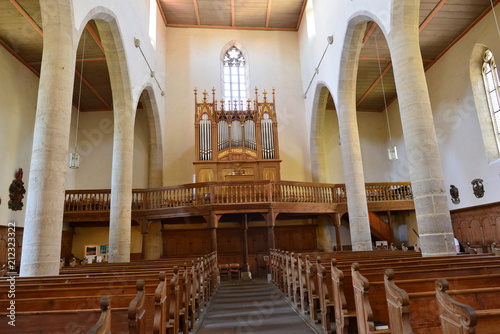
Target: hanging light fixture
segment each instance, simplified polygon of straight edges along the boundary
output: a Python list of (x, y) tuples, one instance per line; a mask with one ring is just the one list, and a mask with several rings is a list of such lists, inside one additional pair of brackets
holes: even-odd
[[(374, 34), (376, 47), (378, 64), (379, 69), (379, 73), (381, 81), (382, 90), (384, 102), (384, 109), (387, 123), (389, 138), (389, 143), (392, 143), (392, 138), (390, 126), (389, 121), (387, 106), (385, 91), (382, 72), (381, 68), (380, 59), (378, 48), (377, 38)], [(393, 145), (388, 147), (388, 157), (390, 161), (393, 161), (398, 160), (397, 146)]]
[(80, 107), (81, 95), (83, 75), (84, 64), (85, 50), (85, 45), (86, 35), (85, 30), (83, 35), (82, 56), (81, 61), (80, 78), (79, 89), (77, 109), (76, 124), (75, 138), (74, 149), (72, 153), (70, 153), (69, 162), (69, 167), (73, 169), (78, 169), (80, 166), (80, 154), (77, 153), (77, 147), (79, 127), (79, 121)]

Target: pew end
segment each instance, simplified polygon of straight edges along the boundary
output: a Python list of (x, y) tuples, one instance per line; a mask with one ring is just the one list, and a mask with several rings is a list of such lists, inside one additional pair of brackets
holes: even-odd
[(103, 296), (100, 301), (100, 307), (102, 311), (100, 318), (94, 326), (92, 326), (88, 332), (88, 334), (111, 334), (111, 310), (110, 305), (109, 296)]

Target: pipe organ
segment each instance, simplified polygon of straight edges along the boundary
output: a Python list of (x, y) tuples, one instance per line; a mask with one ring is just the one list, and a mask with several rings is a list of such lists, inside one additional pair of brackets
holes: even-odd
[(268, 93), (264, 90), (262, 102), (259, 98), (259, 93), (256, 87), (254, 101), (249, 100), (244, 103), (235, 101), (228, 103), (222, 100), (218, 103), (215, 97), (215, 89), (212, 90), (212, 98), (210, 102), (207, 96), (208, 92), (204, 91), (202, 100), (198, 102), (198, 93), (195, 88), (195, 146), (196, 154), (194, 163), (197, 182), (256, 180), (280, 180), (280, 165), (277, 130), (277, 122), (275, 106), (275, 93), (272, 89), (272, 101), (268, 101)]

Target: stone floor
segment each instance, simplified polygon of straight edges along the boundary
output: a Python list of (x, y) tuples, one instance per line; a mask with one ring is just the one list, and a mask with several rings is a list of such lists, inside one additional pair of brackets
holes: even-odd
[(306, 318), (297, 313), (278, 290), (272, 285), (263, 280), (253, 280), (251, 281), (240, 281), (222, 282), (213, 298), (206, 314), (201, 320), (195, 333), (202, 334), (231, 334), (250, 333), (269, 334), (274, 333), (299, 334), (320, 333), (317, 326), (309, 324)]

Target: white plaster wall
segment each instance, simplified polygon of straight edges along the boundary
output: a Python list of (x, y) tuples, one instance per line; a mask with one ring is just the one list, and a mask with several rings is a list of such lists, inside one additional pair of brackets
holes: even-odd
[[(471, 53), (476, 43), (481, 43), (492, 49), (497, 58), (497, 63), (500, 58), (500, 43), (493, 16), (490, 12), (456, 44), (433, 66), (426, 73), (441, 157), (442, 158), (445, 184), (448, 188), (452, 184), (459, 188), (461, 202), (457, 205), (452, 204), (450, 194), (449, 208), (455, 209), (496, 202), (500, 201), (500, 162), (488, 163), (483, 143), (471, 86), (469, 65)], [(471, 181), (479, 177), (484, 180), (485, 193), (483, 198), (476, 198), (473, 193)], [(496, 12), (500, 17), (500, 10), (497, 5)]]
[[(66, 189), (111, 189), (111, 181), (113, 142), (113, 130), (114, 124), (112, 111), (101, 111), (99, 112), (80, 112), (78, 139), (77, 143), (76, 152), (80, 154), (80, 168), (76, 169), (72, 169), (68, 168)], [(134, 151), (133, 184), (133, 188), (146, 188), (148, 183), (149, 149), (149, 130), (146, 116), (144, 110), (139, 110), (136, 115), (134, 131)], [(69, 144), (70, 152), (74, 152), (74, 144), (76, 128), (76, 111), (74, 108), (72, 116), (72, 126), (70, 140)]]
[[(0, 225), (6, 225), (11, 221), (16, 222), (16, 226), (24, 226), (25, 212), (25, 205), (22, 211), (13, 211), (8, 209), (9, 193), (9, 187), (20, 167), (24, 173), (23, 179), (25, 188), (28, 189), (29, 171), (31, 160), (31, 152), (33, 140), (33, 134), (39, 79), (29, 70), (2, 47), (0, 47), (0, 120), (0, 151), (3, 155), (0, 159), (0, 196), (1, 200), (0, 211)], [(26, 205), (27, 195), (22, 202)]]
[[(306, 110), (306, 126), (310, 132), (315, 91), (316, 87), (328, 86), (333, 98), (337, 102), (338, 90), (338, 78), (341, 70), (340, 61), (345, 41), (346, 30), (349, 22), (352, 18), (360, 16), (377, 21), (386, 32), (390, 23), (390, 1), (340, 1), (316, 0), (309, 2), (299, 30), (299, 42), (303, 83), (303, 91), (306, 92), (310, 84), (305, 100)], [(358, 113), (358, 122), (365, 177), (366, 182), (381, 182), (392, 181), (391, 174), (386, 172), (391, 167), (387, 158), (388, 136), (386, 121), (383, 114)], [(329, 152), (324, 154), (327, 158), (327, 168), (329, 173), (335, 168), (331, 164), (338, 153)], [(333, 138), (325, 138), (324, 141), (337, 142), (338, 133), (332, 133)], [(335, 38), (333, 44), (329, 45), (326, 38), (331, 35)], [(341, 179), (338, 174), (332, 177), (330, 173), (329, 178)], [(319, 62), (324, 53), (325, 54), (321, 64)], [(314, 76), (316, 67), (319, 73)]]
[[(165, 26), (157, 9), (157, 4), (155, 0), (123, 0), (119, 1), (109, 0), (92, 0), (82, 1), (72, 0), (73, 6), (75, 29), (80, 32), (89, 19), (103, 19), (107, 21), (115, 20), (118, 28), (126, 61), (126, 69), (128, 73), (134, 101), (133, 105), (136, 105), (144, 87), (148, 85), (153, 87), (159, 110), (163, 110), (165, 100), (161, 95), (162, 86), (158, 87), (155, 79), (151, 77), (147, 61), (154, 72), (156, 77), (160, 83), (164, 82), (165, 74), (165, 63), (163, 55), (163, 42), (165, 38)], [(140, 39), (140, 44), (144, 57), (134, 43), (135, 38)]]
[(300, 63), (296, 32), (285, 32), (238, 30), (221, 30), (189, 28), (168, 28), (167, 33), (168, 42), (166, 51), (167, 67), (167, 93), (166, 123), (164, 129), (164, 163), (165, 169), (164, 178), (166, 186), (191, 182), (194, 171), (192, 163), (195, 158), (194, 145), (194, 87), (199, 89), (198, 101), (203, 98), (202, 91), (207, 90), (211, 101), (212, 87), (217, 89), (216, 98), (221, 100), (220, 63), (221, 50), (229, 42), (235, 40), (242, 44), (247, 54), (249, 65), (250, 88), (259, 87), (261, 100), (263, 91), (271, 92), (272, 87), (276, 89), (276, 97), (281, 164), (281, 176), (282, 180), (307, 181), (311, 179), (308, 137), (305, 127), (304, 108), (301, 85)]
[(391, 181), (384, 172), (389, 169), (390, 165), (387, 148), (389, 139), (387, 133), (387, 125), (384, 113), (376, 112), (358, 112), (357, 115), (358, 125), (363, 163), (363, 169), (365, 178), (365, 182), (387, 182)]

